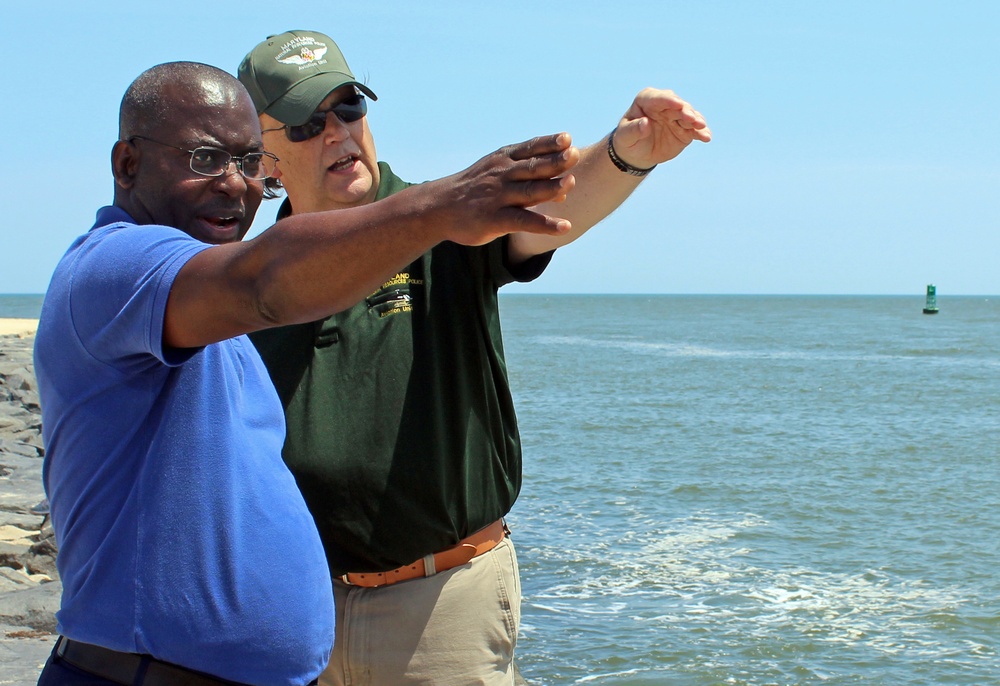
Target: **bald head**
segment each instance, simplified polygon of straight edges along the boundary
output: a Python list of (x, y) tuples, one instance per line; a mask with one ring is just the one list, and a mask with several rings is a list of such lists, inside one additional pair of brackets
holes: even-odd
[(213, 66), (192, 62), (171, 62), (155, 66), (140, 74), (127, 90), (121, 102), (119, 122), (119, 138), (125, 140), (132, 136), (149, 134), (179, 116), (179, 108), (193, 103), (220, 108), (232, 107), (242, 100), (250, 101), (244, 88), (235, 77)]

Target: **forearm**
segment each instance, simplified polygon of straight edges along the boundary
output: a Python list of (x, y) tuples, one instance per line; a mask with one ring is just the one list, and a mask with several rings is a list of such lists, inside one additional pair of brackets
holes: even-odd
[(608, 216), (622, 204), (640, 184), (643, 178), (623, 172), (614, 165), (607, 152), (607, 136), (596, 143), (581, 150), (581, 161), (574, 169), (576, 184), (572, 193), (562, 203), (547, 203), (537, 206), (536, 210), (546, 214), (557, 214), (571, 221), (572, 229), (566, 234), (558, 237), (523, 234), (518, 234), (510, 236), (510, 249), (509, 256), (512, 262), (517, 263), (539, 254), (550, 251), (571, 243)]
[(539, 205), (536, 209), (543, 212), (557, 211), (573, 223), (573, 230), (568, 234), (554, 238), (519, 236), (511, 236), (509, 258), (515, 263), (573, 241), (616, 209), (635, 189), (643, 177), (641, 172), (676, 157), (694, 140), (705, 142), (711, 141), (711, 133), (701, 115), (672, 91), (646, 88), (639, 93), (614, 130), (614, 149), (620, 168), (610, 157), (607, 136), (583, 151), (580, 163), (575, 170), (576, 188), (564, 206), (557, 209), (550, 205)]
[(174, 347), (196, 347), (260, 329), (316, 320), (352, 306), (411, 261), (440, 241), (439, 234), (416, 207), (406, 206), (407, 198), (400, 194), (382, 202), (348, 210), (297, 215), (283, 219), (250, 242), (213, 247), (198, 254), (181, 270), (172, 288), (167, 310), (165, 340)]
[(260, 309), (265, 319), (262, 326), (272, 326), (319, 319), (352, 306), (374, 291), (401, 269), (445, 238), (444, 226), (432, 220), (437, 214), (424, 212), (422, 194), (409, 195), (404, 192), (365, 207), (322, 213), (295, 215), (281, 221), (256, 239), (269, 258), (267, 264), (250, 267), (257, 275)]

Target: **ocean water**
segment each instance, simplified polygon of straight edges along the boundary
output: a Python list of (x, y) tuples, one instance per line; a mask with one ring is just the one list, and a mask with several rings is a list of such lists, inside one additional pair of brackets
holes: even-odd
[(1000, 666), (1000, 297), (939, 297), (940, 315), (921, 315), (923, 297), (577, 296), (512, 295), (501, 298), (506, 350), (525, 449), (523, 492), (510, 517), (522, 571), (522, 633), (518, 648), (519, 669), (530, 684), (999, 684)]
[(38, 318), (41, 308), (44, 295), (40, 294), (0, 294), (0, 318)]
[[(1000, 297), (939, 297), (940, 315), (921, 315), (922, 297), (587, 296), (503, 295), (501, 301), (507, 356), (526, 454), (522, 494), (509, 518), (521, 563), (523, 600), (518, 663), (529, 685), (1000, 684)], [(37, 317), (41, 296), (0, 296), (0, 317)]]

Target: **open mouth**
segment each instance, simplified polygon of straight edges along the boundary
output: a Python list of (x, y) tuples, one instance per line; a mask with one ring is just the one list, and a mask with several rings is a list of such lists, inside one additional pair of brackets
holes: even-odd
[(219, 243), (232, 241), (240, 237), (241, 231), (241, 218), (237, 215), (214, 216), (202, 216), (197, 219), (203, 227), (201, 230), (202, 240), (212, 243)]
[(347, 171), (353, 168), (354, 165), (357, 158), (353, 155), (349, 155), (338, 160), (328, 167), (328, 171), (336, 172)]
[(239, 224), (239, 218), (232, 216), (225, 217), (203, 217), (204, 221), (220, 229), (229, 229)]

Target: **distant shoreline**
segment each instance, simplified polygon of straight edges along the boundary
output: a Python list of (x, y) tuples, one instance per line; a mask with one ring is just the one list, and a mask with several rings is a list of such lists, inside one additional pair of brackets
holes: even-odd
[[(524, 292), (513, 285), (499, 294), (501, 300), (525, 298), (560, 299), (587, 298), (639, 298), (684, 300), (701, 299), (732, 298), (747, 301), (771, 302), (791, 298), (804, 298), (826, 301), (838, 300), (845, 302), (878, 298), (909, 301), (923, 303), (926, 295), (921, 291), (910, 294), (874, 295), (852, 294), (727, 294), (707, 293), (703, 294), (683, 293), (562, 293)], [(0, 321), (12, 320), (17, 323), (1, 325), (0, 333), (24, 333), (20, 329), (22, 322), (29, 322), (29, 331), (34, 331), (37, 325), (33, 323), (40, 315), (45, 294), (0, 294)], [(946, 305), (972, 300), (999, 300), (1000, 295), (954, 294), (942, 295), (939, 291), (938, 302)], [(17, 330), (9, 331), (11, 325)]]

